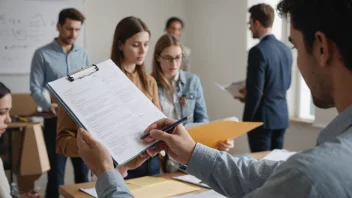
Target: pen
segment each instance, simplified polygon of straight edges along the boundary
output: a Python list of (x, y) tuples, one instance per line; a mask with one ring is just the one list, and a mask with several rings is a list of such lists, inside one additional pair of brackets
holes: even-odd
[[(191, 118), (189, 117), (191, 116), (188, 116), (184, 117), (174, 123), (167, 126), (160, 130), (168, 133), (171, 131), (171, 130), (181, 123)], [(145, 133), (147, 134), (142, 135), (140, 139), (143, 139), (149, 136), (151, 134), (149, 133)]]

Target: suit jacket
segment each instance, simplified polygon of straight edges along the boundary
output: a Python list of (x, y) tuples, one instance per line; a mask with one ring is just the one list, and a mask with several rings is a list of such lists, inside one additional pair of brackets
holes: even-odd
[(248, 63), (246, 84), (247, 92), (245, 107), (243, 118), (244, 121), (257, 121), (264, 122), (264, 129), (283, 129), (288, 128), (289, 123), (288, 118), (288, 110), (286, 98), (286, 93), (290, 86), (291, 82), (292, 54), (290, 49), (283, 43), (276, 39), (274, 35), (268, 35), (263, 38), (259, 44), (255, 46), (249, 51), (248, 58)]

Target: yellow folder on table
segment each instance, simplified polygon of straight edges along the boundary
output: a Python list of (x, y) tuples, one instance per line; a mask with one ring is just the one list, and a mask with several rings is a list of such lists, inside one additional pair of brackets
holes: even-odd
[(191, 136), (195, 141), (212, 148), (217, 148), (218, 141), (224, 141), (228, 139), (234, 139), (262, 125), (262, 122), (244, 122), (224, 121), (215, 121), (217, 122), (212, 122), (208, 124), (205, 124), (188, 129), (188, 131)]

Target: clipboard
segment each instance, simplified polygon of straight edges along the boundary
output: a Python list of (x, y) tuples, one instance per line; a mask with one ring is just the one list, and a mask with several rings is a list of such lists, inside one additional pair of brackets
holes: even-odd
[[(104, 144), (108, 149), (113, 159), (115, 167), (121, 166), (133, 159), (142, 153), (154, 143), (145, 145), (140, 141), (136, 141), (142, 134), (146, 127), (165, 116), (128, 78), (110, 59), (103, 62), (86, 67), (55, 81), (48, 83), (47, 87), (50, 92), (78, 126), (90, 132), (96, 139)], [(76, 104), (71, 101), (80, 99), (90, 101)], [(128, 96), (133, 97), (131, 101), (127, 101), (128, 105), (123, 102)], [(73, 99), (68, 96), (65, 91), (69, 92), (71, 89)], [(140, 109), (133, 109), (136, 103), (140, 105)], [(103, 127), (93, 128), (97, 123)], [(107, 99), (107, 102), (100, 103), (102, 99)], [(96, 115), (96, 120), (89, 120)], [(124, 93), (118, 92), (118, 89), (125, 91)], [(113, 132), (106, 135), (106, 131)], [(120, 139), (120, 133), (124, 138)], [(89, 109), (93, 107), (93, 111)], [(128, 128), (132, 130), (124, 130)], [(120, 146), (126, 144), (128, 146)], [(104, 126), (106, 130), (103, 130)]]

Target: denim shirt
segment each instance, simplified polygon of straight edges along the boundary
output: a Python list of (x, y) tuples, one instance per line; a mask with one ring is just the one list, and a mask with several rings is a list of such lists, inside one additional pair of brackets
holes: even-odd
[[(179, 99), (177, 103), (175, 104), (175, 108), (176, 112), (181, 118), (189, 115), (190, 119), (183, 124), (192, 123), (205, 123), (209, 122), (203, 92), (202, 86), (199, 77), (191, 73), (180, 70), (179, 73), (179, 79), (176, 84), (176, 94)], [(165, 98), (164, 89), (158, 84), (158, 91), (160, 103), (163, 112), (163, 101), (168, 99)]]

